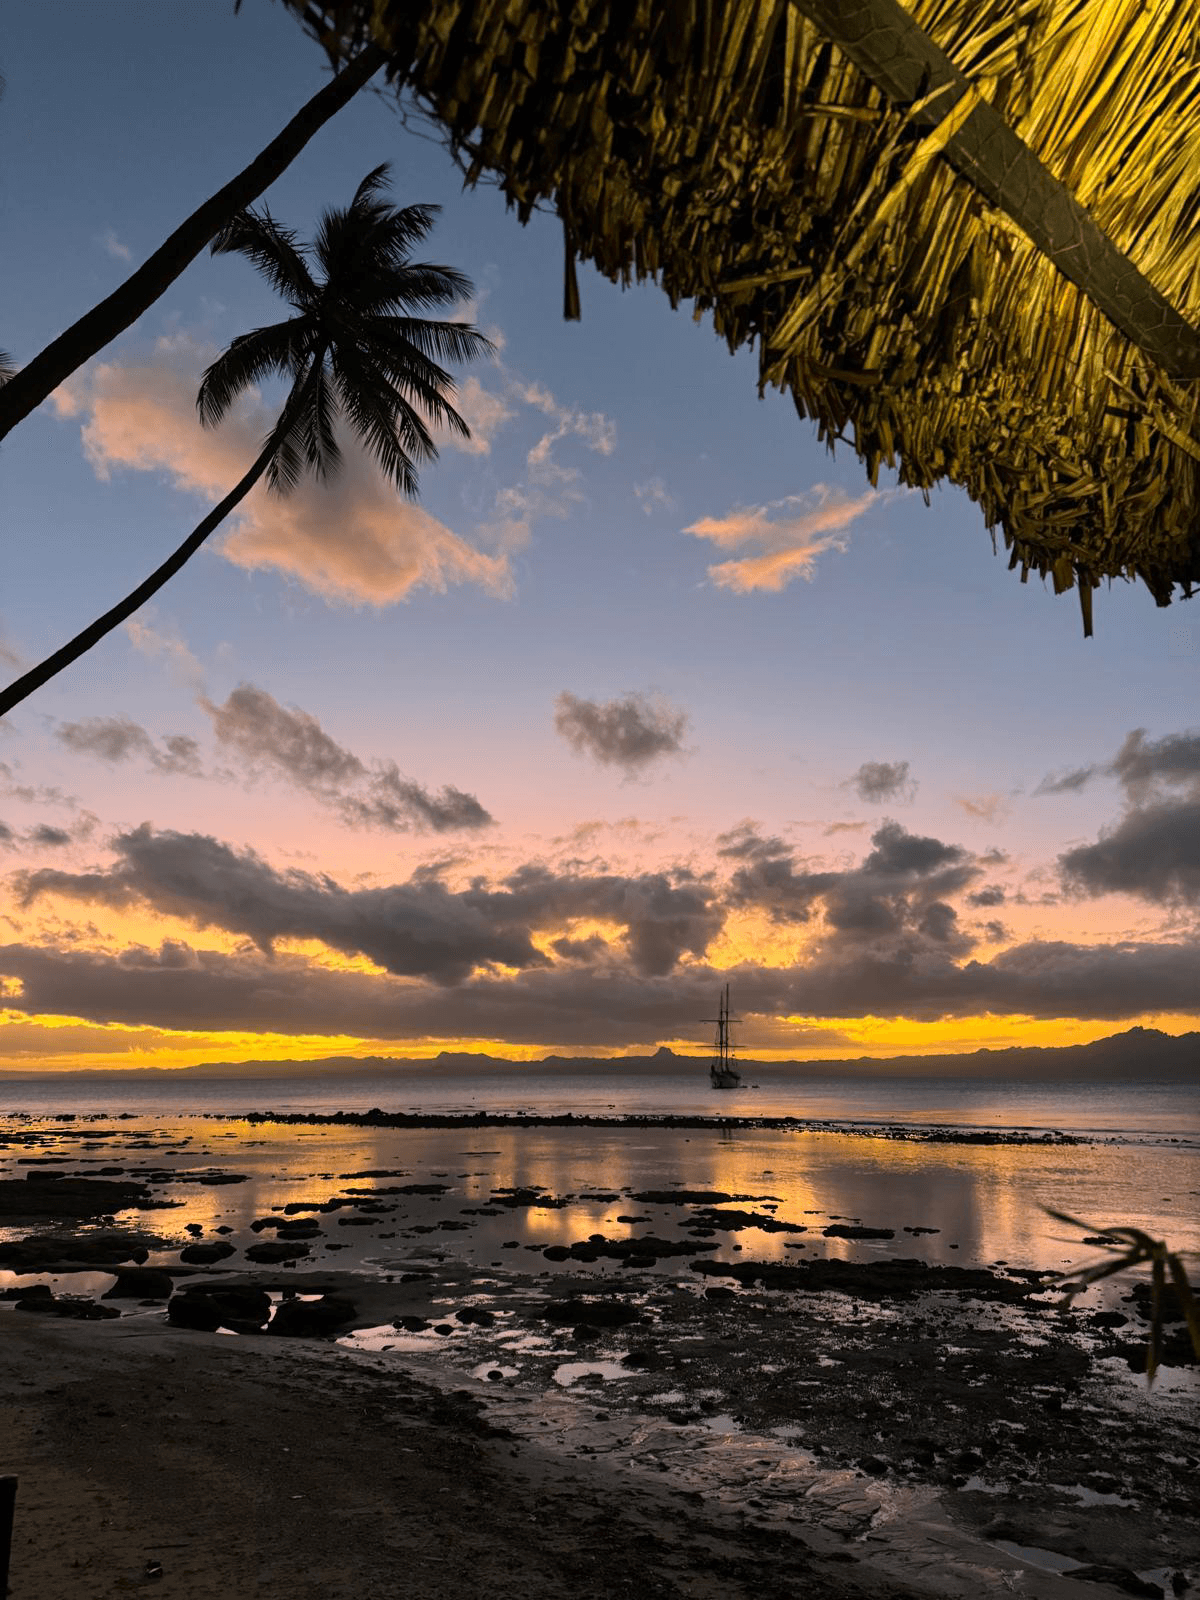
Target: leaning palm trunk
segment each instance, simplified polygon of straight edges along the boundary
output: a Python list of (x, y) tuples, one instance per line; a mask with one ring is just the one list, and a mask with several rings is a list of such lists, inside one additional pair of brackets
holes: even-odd
[(371, 44), (305, 104), (275, 139), (233, 179), (204, 203), (116, 290), (56, 338), (0, 388), (0, 439), (38, 405), (68, 376), (137, 319), (165, 291), (217, 233), (276, 180), (320, 128), (365, 85), (386, 59), (385, 51)]
[(0, 692), (0, 716), (4, 715), (77, 659), (133, 614), (150, 599), (180, 570), (228, 515), (237, 507), (267, 470), (278, 448), (279, 439), (289, 426), (296, 407), (288, 406), (252, 466), (230, 493), (208, 513), (192, 532), (154, 572), (113, 607), (89, 625), (63, 646)]

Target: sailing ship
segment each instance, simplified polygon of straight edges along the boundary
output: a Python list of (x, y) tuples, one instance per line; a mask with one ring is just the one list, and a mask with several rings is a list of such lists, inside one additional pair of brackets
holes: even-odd
[(705, 1020), (715, 1022), (717, 1030), (714, 1046), (714, 1054), (710, 1067), (710, 1079), (713, 1089), (732, 1089), (741, 1086), (741, 1074), (735, 1065), (730, 1030), (731, 1022), (739, 1020), (731, 1018), (729, 1012), (729, 985), (727, 984), (719, 999), (718, 1018)]

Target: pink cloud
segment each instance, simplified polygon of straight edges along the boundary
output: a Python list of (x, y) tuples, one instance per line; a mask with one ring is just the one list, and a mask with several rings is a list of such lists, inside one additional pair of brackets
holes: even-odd
[[(327, 485), (308, 480), (288, 498), (270, 495), (260, 483), (233, 516), (218, 549), (228, 560), (245, 568), (272, 568), (287, 574), (327, 599), (382, 606), (404, 599), (418, 586), (443, 591), (452, 584), (475, 583), (500, 596), (511, 592), (511, 577), (507, 554), (490, 555), (471, 545), (422, 508), (400, 499), (361, 449), (346, 440), (343, 471)], [(63, 387), (51, 399), (60, 417), (84, 416), (82, 435), (85, 452), (98, 476), (107, 480), (114, 468), (163, 472), (180, 489), (214, 501), (229, 491), (251, 464), (276, 414), (254, 395), (215, 429), (201, 429), (195, 415), (195, 397), (200, 370), (209, 353), (185, 338), (159, 342), (155, 363), (139, 366), (105, 362)], [(503, 420), (492, 407), (484, 429)]]
[(811, 580), (818, 558), (829, 549), (845, 550), (847, 543), (845, 530), (864, 513), (894, 497), (895, 491), (869, 491), (855, 498), (824, 485), (817, 485), (809, 494), (793, 496), (761, 506), (736, 508), (724, 517), (703, 517), (682, 530), (713, 542), (722, 550), (733, 550), (746, 545), (759, 545), (759, 552), (709, 566), (708, 573), (714, 584), (742, 593), (758, 590), (777, 592), (798, 576)]

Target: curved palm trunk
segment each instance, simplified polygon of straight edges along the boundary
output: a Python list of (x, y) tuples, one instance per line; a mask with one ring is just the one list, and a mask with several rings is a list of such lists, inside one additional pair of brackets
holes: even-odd
[(41, 403), (65, 378), (137, 319), (168, 287), (233, 216), (248, 206), (283, 172), (311, 138), (385, 63), (387, 53), (372, 43), (356, 57), (296, 114), (282, 131), (245, 169), (202, 205), (112, 294), (95, 306), (0, 387), (0, 439)]
[(0, 717), (5, 714), (86, 652), (135, 612), (177, 573), (226, 517), (245, 497), (265, 472), (276, 449), (282, 423), (282, 418), (252, 466), (235, 487), (152, 574), (118, 603), (63, 646), (0, 692)]

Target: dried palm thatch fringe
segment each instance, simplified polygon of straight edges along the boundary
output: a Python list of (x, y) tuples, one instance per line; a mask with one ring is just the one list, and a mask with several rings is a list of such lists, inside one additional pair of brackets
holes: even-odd
[[(923, 492), (944, 479), (965, 487), (1011, 552), (1010, 566), (1051, 576), (1057, 592), (1077, 586), (1089, 633), (1092, 589), (1104, 578), (1141, 578), (1160, 605), (1200, 585), (1200, 75), (1200, 0), (906, 0), (492, 0), (285, 0), (335, 54), (370, 34), (390, 51), (392, 81), (429, 109), (473, 180), (494, 173), (522, 220), (550, 201), (567, 230), (567, 312), (575, 311), (574, 254), (618, 282), (654, 277), (675, 304), (690, 300), (732, 347), (757, 346), (761, 385), (781, 388), (828, 442), (850, 441), (874, 483), (884, 462)], [(1070, 228), (1093, 229), (1073, 247)]]

